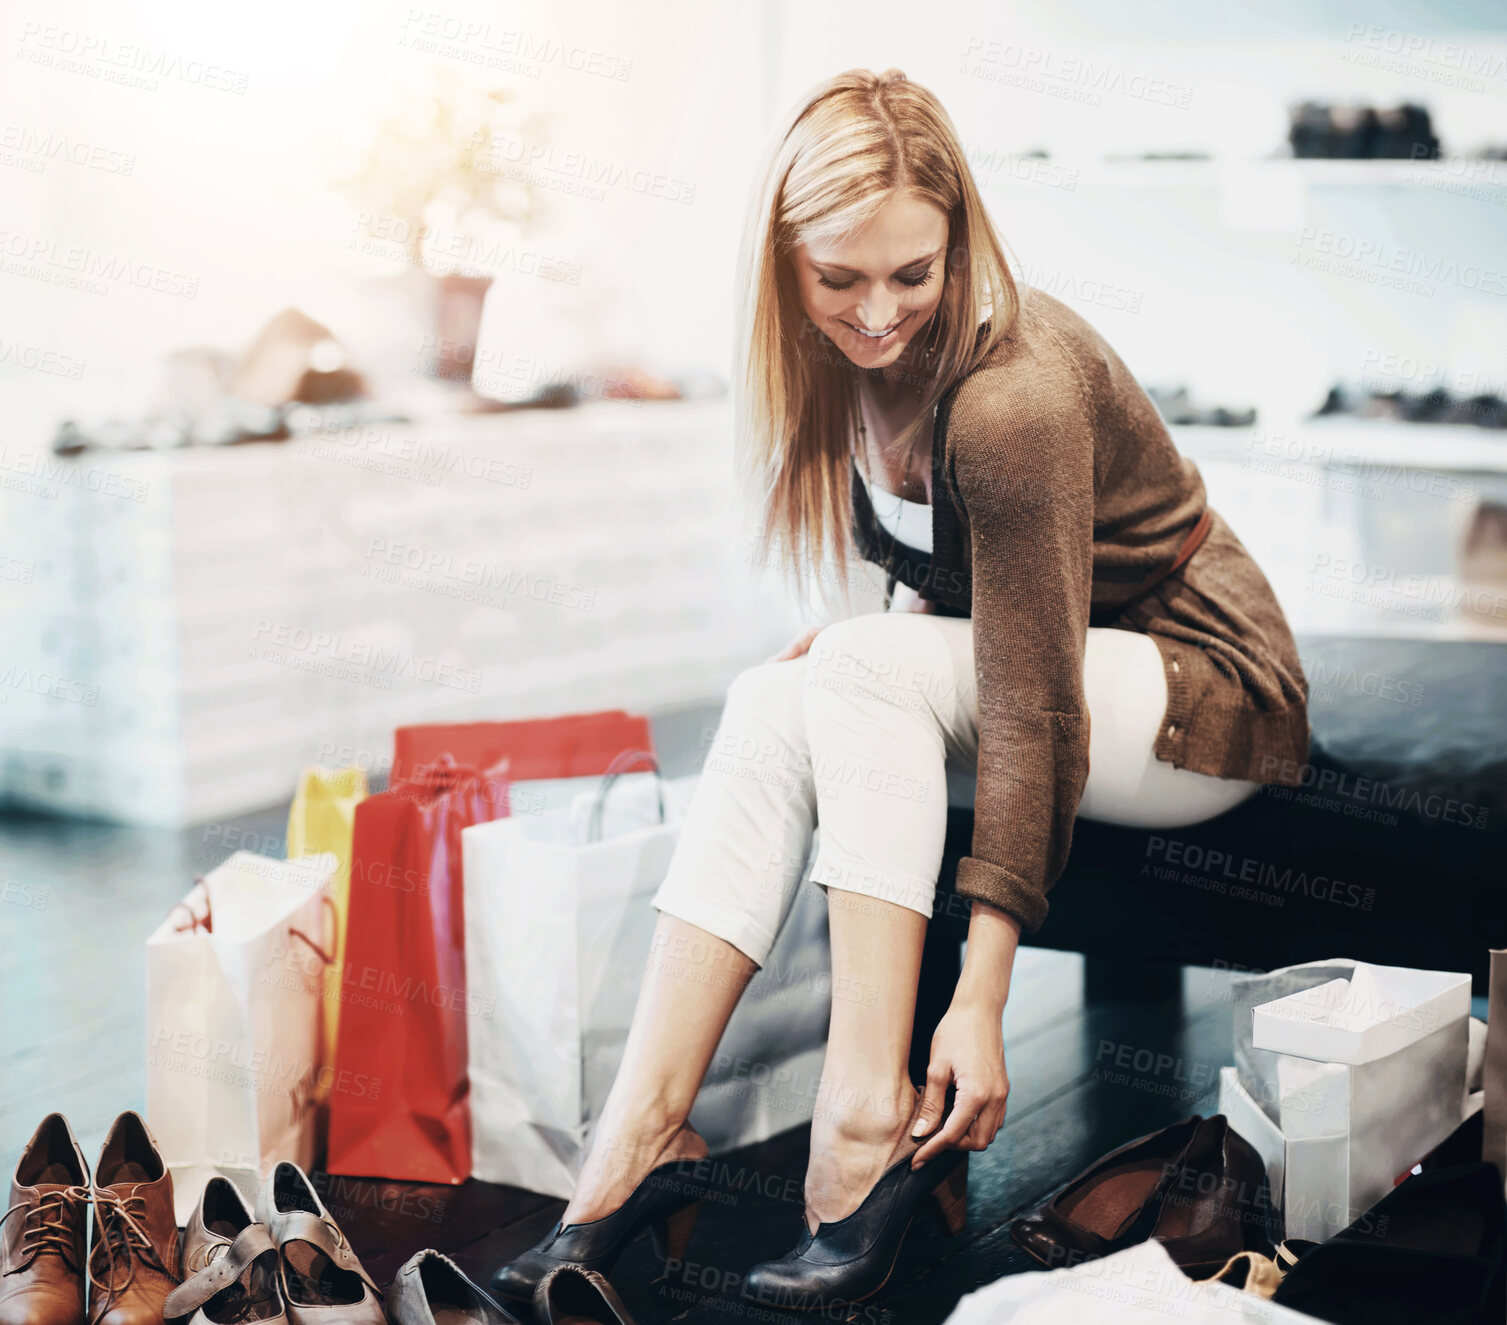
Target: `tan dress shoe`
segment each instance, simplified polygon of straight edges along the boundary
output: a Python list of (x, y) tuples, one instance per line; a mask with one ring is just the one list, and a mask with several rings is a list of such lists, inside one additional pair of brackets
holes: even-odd
[(386, 1325), (381, 1292), (361, 1264), (300, 1166), (286, 1161), (277, 1164), (259, 1192), (256, 1205), (257, 1219), (268, 1226), (279, 1252), (279, 1283), (290, 1325)]
[(0, 1325), (84, 1325), (86, 1316), (85, 1279), (89, 1177), (85, 1159), (66, 1119), (56, 1112), (44, 1119), (21, 1154), (11, 1183), (10, 1206), (0, 1218)]
[(539, 1284), (534, 1301), (535, 1314), (541, 1325), (635, 1325), (626, 1307), (607, 1279), (598, 1272), (568, 1263), (563, 1263), (547, 1273)]
[(163, 1304), (166, 1325), (279, 1325), (287, 1320), (278, 1280), (278, 1251), (267, 1227), (257, 1221), (239, 1189), (226, 1178), (215, 1176), (208, 1181), (184, 1231), (182, 1248), (185, 1282), (173, 1291)]
[(387, 1293), (387, 1311), (392, 1325), (519, 1325), (517, 1319), (480, 1288), (448, 1257), (432, 1248), (418, 1252), (399, 1270)]
[(208, 1180), (183, 1232), (182, 1241), (182, 1267), (185, 1278), (205, 1269), (225, 1251), (245, 1229), (258, 1222), (249, 1203), (236, 1185), (226, 1177), (216, 1176)]
[(161, 1325), (165, 1300), (180, 1281), (178, 1235), (174, 1212), (171, 1175), (144, 1120), (136, 1112), (123, 1112), (111, 1127), (96, 1165), (89, 1197), (95, 1217), (88, 1269), (91, 1286), (89, 1325)]

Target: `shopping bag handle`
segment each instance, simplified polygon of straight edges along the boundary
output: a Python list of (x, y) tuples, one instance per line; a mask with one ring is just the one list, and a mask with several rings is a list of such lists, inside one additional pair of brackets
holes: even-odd
[(446, 793), (463, 781), (479, 781), (490, 787), (498, 785), (509, 787), (509, 768), (507, 759), (499, 759), (486, 769), (467, 763), (458, 762), (449, 752), (441, 754), (430, 762), (415, 769), (412, 775), (388, 790), (408, 794), (411, 799)]
[(205, 910), (202, 916), (198, 915), (187, 903), (186, 899), (174, 904), (169, 913), (169, 919), (177, 911), (182, 910), (188, 915), (188, 922), (175, 925), (175, 932), (193, 934), (198, 932), (213, 933), (213, 918), (209, 895), (204, 876), (199, 874), (194, 881), (196, 887), (205, 886)]
[[(288, 931), (290, 937), (302, 941), (321, 961), (323, 965), (328, 966), (334, 963), (335, 935), (326, 938), (323, 946), (315, 942), (309, 935), (299, 928), (290, 925)], [(332, 932), (338, 925), (338, 913), (333, 899), (326, 894), (321, 897), (321, 914), (330, 917)]]
[(637, 765), (643, 765), (654, 774), (659, 812), (659, 821), (662, 825), (666, 820), (666, 807), (662, 774), (657, 760), (651, 752), (642, 750), (623, 751), (612, 760), (605, 772), (588, 821), (586, 836), (587, 844), (601, 841), (606, 798), (611, 788), (625, 773), (633, 770)]

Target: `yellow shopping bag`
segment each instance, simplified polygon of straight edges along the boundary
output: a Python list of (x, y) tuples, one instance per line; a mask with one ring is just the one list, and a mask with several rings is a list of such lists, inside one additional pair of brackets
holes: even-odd
[(318, 1074), (314, 1101), (321, 1106), (327, 1103), (333, 1080), (346, 935), (355, 807), (369, 794), (365, 774), (359, 767), (334, 770), (312, 765), (303, 772), (290, 811), (287, 832), (287, 859), (327, 852), (334, 853), (338, 865), (328, 887), (333, 908), (333, 941), (325, 973), (321, 1043), (324, 1071)]

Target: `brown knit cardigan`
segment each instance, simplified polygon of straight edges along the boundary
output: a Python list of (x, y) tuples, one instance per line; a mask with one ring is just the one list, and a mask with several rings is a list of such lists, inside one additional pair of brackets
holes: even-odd
[[(1089, 720), (1083, 689), (1085, 637), (1090, 624), (1146, 632), (1160, 647), (1169, 697), (1155, 748), (1156, 758), (1209, 775), (1268, 783), (1294, 781), (1308, 755), (1307, 689), (1293, 639), (1268, 581), (1226, 523), (1215, 514), (1211, 531), (1189, 563), (1138, 601), (1126, 602), (1151, 571), (1170, 564), (1206, 505), (1204, 484), (1193, 462), (1179, 455), (1155, 407), (1115, 352), (1081, 316), (1045, 292), (1023, 286), (1020, 311), (1013, 328), (983, 363), (948, 391), (938, 406), (933, 447), (933, 554), (917, 588), (924, 597), (974, 620), (979, 706), (979, 754), (972, 853), (958, 868), (957, 891), (1016, 916), (1028, 933), (1039, 928), (1048, 910), (1046, 894), (1064, 867), (1088, 767)], [(871, 508), (855, 484), (855, 533), (866, 556), (887, 542), (876, 534)]]

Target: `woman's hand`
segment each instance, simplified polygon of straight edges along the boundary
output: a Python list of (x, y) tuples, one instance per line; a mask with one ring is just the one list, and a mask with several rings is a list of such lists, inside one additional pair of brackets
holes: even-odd
[(956, 1085), (955, 1103), (940, 1131), (919, 1148), (912, 1160), (915, 1168), (948, 1149), (983, 1150), (992, 1142), (1004, 1120), (1009, 1087), (1004, 1059), (1002, 1019), (1021, 931), (1018, 919), (981, 901), (972, 904), (965, 958), (953, 999), (933, 1038), (925, 1091), (913, 1136), (924, 1136), (941, 1122), (948, 1086)]
[(767, 660), (771, 663), (795, 659), (807, 653), (812, 643), (823, 627), (813, 627), (802, 634), (784, 649)]
[(912, 1135), (926, 1135), (942, 1116), (948, 1086), (956, 1086), (955, 1101), (943, 1127), (916, 1152), (911, 1165), (915, 1169), (949, 1148), (981, 1152), (991, 1143), (1003, 1123), (1009, 1089), (1002, 1035), (1001, 1008), (991, 1000), (977, 1000), (956, 996), (934, 1035), (921, 1111)]

